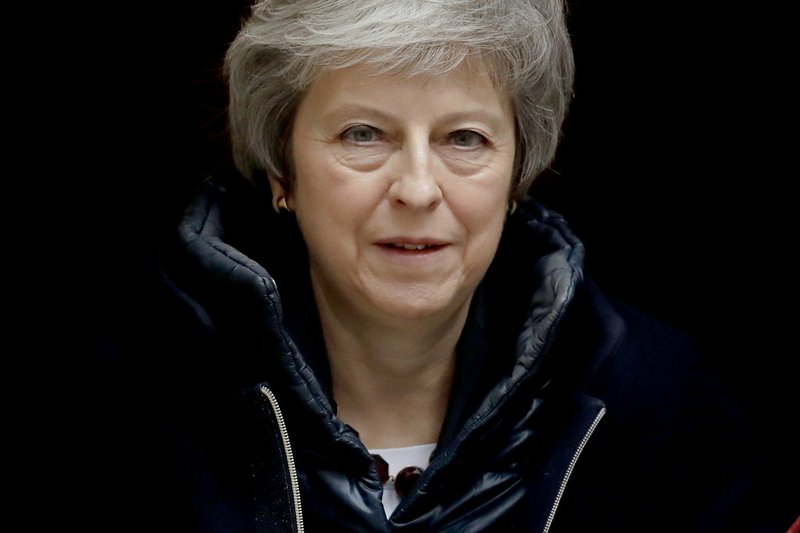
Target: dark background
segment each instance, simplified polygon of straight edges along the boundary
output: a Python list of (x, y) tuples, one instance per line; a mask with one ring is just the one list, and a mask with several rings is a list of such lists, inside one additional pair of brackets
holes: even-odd
[[(782, 169), (781, 107), (772, 77), (782, 66), (772, 58), (769, 30), (759, 29), (758, 14), (726, 11), (709, 5), (691, 10), (663, 2), (572, 0), (570, 15), (577, 67), (576, 93), (553, 171), (541, 176), (533, 194), (563, 213), (587, 248), (587, 271), (607, 291), (689, 331), (707, 350), (712, 362), (770, 443), (787, 450), (798, 419), (793, 328), (797, 316), (795, 263), (790, 254), (797, 242), (789, 232), (790, 208), (786, 171)], [(57, 106), (70, 111), (57, 127), (59, 144), (68, 146), (57, 168), (72, 168), (70, 214), (69, 250), (60, 257), (69, 267), (72, 298), (82, 306), (77, 329), (83, 343), (93, 344), (119, 323), (136, 317), (160, 236), (173, 226), (191, 191), (204, 177), (230, 167), (225, 125), (226, 96), (220, 70), (224, 50), (247, 12), (247, 1), (227, 1), (167, 5), (146, 2), (72, 15), (74, 22), (66, 27), (68, 46), (53, 50), (65, 58)], [(102, 372), (106, 361), (89, 358), (85, 372)]]

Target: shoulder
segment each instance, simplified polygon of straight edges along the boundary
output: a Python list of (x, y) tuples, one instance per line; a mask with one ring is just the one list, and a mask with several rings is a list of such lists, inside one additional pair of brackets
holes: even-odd
[[(701, 453), (711, 462), (721, 459), (723, 454), (713, 447), (731, 450), (730, 441), (743, 445), (752, 439), (752, 429), (741, 403), (712, 362), (715, 355), (708, 352), (691, 336), (680, 328), (638, 307), (602, 294), (594, 287), (589, 288), (596, 312), (605, 317), (605, 323), (613, 325), (614, 336), (603, 359), (597, 363), (588, 383), (589, 393), (603, 400), (607, 408), (607, 422), (620, 438), (632, 446), (695, 456)], [(734, 462), (737, 458), (727, 457)]]
[(663, 513), (671, 514), (664, 523), (676, 527), (683, 522), (683, 531), (728, 531), (736, 523), (758, 522), (758, 493), (761, 460), (754, 445), (752, 425), (740, 404), (711, 362), (711, 356), (685, 331), (631, 304), (613, 299), (591, 288), (594, 309), (614, 333), (612, 342), (587, 383), (588, 393), (604, 401), (606, 413), (585, 455), (578, 479), (586, 475), (586, 486), (597, 486), (590, 479), (605, 478), (600, 485), (611, 494), (630, 501), (637, 520)]
[(610, 380), (619, 388), (638, 390), (641, 395), (649, 391), (663, 401), (675, 401), (674, 393), (689, 393), (686, 387), (691, 382), (696, 382), (697, 386), (710, 387), (703, 395), (707, 396), (713, 391), (723, 393), (718, 373), (711, 363), (712, 355), (684, 330), (669, 322), (630, 303), (603, 294), (595, 287), (590, 288), (596, 308), (605, 316), (607, 321), (615, 324), (616, 338), (611, 352), (599, 368), (598, 378)]

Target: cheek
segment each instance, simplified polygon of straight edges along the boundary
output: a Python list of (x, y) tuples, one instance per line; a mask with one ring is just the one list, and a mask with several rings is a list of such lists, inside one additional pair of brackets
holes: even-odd
[(478, 273), (486, 269), (494, 256), (501, 237), (507, 213), (511, 178), (503, 174), (497, 174), (495, 178), (481, 184), (462, 185), (450, 195), (449, 203), (465, 234), (467, 246), (465, 250), (464, 265)]
[(494, 255), (500, 240), (504, 224), (506, 212), (504, 208), (498, 209), (495, 205), (480, 220), (474, 219), (470, 229), (471, 235), (470, 239), (477, 248), (476, 253), (488, 257), (489, 262)]
[(501, 235), (506, 215), (507, 195), (507, 188), (497, 191), (478, 191), (469, 195), (463, 194), (456, 200), (451, 201), (451, 206), (457, 218), (464, 229), (468, 244), (467, 253), (475, 257), (487, 257), (491, 259), (495, 251)]
[(298, 220), (308, 219), (309, 221), (322, 218), (337, 218), (337, 208), (345, 203), (347, 194), (346, 187), (346, 180), (337, 173), (338, 167), (330, 155), (323, 150), (316, 150), (306, 149), (296, 154), (295, 169), (294, 197)]
[(483, 174), (474, 180), (456, 178), (450, 181), (446, 196), (449, 204), (456, 215), (469, 232), (475, 235), (480, 234), (498, 234), (502, 229), (508, 207), (511, 184), (510, 167), (507, 173), (501, 171)]
[(321, 259), (324, 254), (328, 262), (349, 257), (357, 253), (356, 246), (361, 232), (373, 209), (375, 202), (380, 199), (375, 180), (359, 174), (338, 164), (333, 156), (323, 157), (312, 157), (310, 153), (306, 160), (298, 160), (294, 191), (296, 215), (302, 233), (311, 254)]
[(361, 168), (353, 168), (354, 159), (362, 166), (378, 166), (385, 158), (380, 154), (363, 154), (359, 157), (349, 156), (338, 147), (324, 144), (305, 148), (306, 149), (296, 154), (295, 194), (299, 203), (299, 208), (304, 207), (311, 211), (322, 208), (339, 207), (343, 208), (357, 203), (374, 191), (376, 183), (374, 174)]

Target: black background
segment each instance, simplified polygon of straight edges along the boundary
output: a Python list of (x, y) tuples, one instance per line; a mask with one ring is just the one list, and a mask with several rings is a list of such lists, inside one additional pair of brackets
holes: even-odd
[[(769, 32), (761, 27), (757, 14), (728, 11), (709, 5), (690, 8), (663, 2), (574, 0), (569, 11), (577, 68), (575, 95), (553, 171), (540, 177), (533, 194), (563, 213), (587, 248), (587, 270), (605, 290), (687, 330), (707, 349), (712, 362), (769, 441), (788, 450), (790, 433), (797, 425), (794, 323), (797, 316), (795, 263), (790, 254), (797, 244), (790, 232), (790, 201), (787, 171), (782, 168), (781, 103), (774, 76), (784, 67), (773, 58)], [(77, 329), (82, 347), (103, 339), (113, 324), (136, 317), (160, 235), (173, 225), (193, 187), (208, 175), (230, 166), (225, 128), (226, 97), (220, 70), (224, 50), (247, 12), (247, 1), (223, 1), (162, 4), (154, 2), (76, 13), (63, 25), (64, 43), (52, 51), (60, 56), (55, 107), (68, 112), (57, 121), (53, 136), (64, 150), (57, 163), (45, 161), (47, 168), (69, 169), (68, 192), (70, 235), (55, 264), (70, 266), (68, 306), (79, 309)], [(102, 373), (104, 362), (90, 359), (85, 371)]]

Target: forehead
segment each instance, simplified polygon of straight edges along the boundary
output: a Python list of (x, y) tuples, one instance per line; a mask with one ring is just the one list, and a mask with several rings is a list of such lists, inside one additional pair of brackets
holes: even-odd
[(306, 91), (303, 100), (312, 100), (315, 107), (331, 107), (367, 101), (376, 105), (394, 106), (420, 104), (422, 100), (446, 108), (468, 104), (474, 107), (505, 108), (510, 104), (506, 91), (498, 90), (489, 73), (478, 63), (464, 63), (444, 73), (416, 73), (400, 70), (391, 70), (367, 64), (358, 65), (321, 72)]

